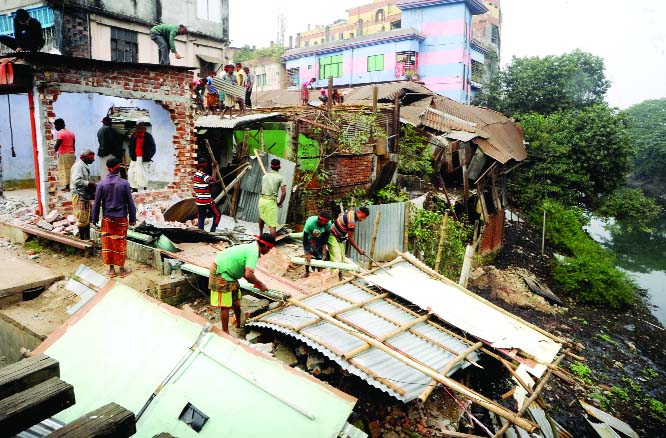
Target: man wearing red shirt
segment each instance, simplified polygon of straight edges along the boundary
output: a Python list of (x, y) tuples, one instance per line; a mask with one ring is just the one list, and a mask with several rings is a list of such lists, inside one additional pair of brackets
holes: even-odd
[(70, 171), (76, 160), (75, 153), (75, 137), (74, 133), (66, 129), (64, 120), (60, 118), (55, 120), (54, 125), (57, 132), (56, 136), (57, 140), (54, 146), (54, 149), (58, 158), (58, 181), (65, 184), (63, 191), (70, 192)]

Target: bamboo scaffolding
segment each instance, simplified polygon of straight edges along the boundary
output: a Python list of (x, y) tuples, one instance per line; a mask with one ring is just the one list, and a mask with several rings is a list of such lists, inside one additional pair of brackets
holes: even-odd
[(370, 248), (370, 255), (367, 266), (367, 269), (371, 269), (373, 263), (372, 259), (374, 259), (375, 253), (375, 248), (380, 221), (382, 212), (378, 211), (374, 221), (374, 225)]
[(427, 320), (430, 316), (430, 314), (427, 314), (401, 325), (394, 330), (382, 336), (378, 340), (384, 342), (397, 335), (403, 332), (408, 331), (414, 326), (418, 324)]
[[(467, 360), (467, 356), (481, 347), (482, 347), (483, 343), (478, 341), (477, 343), (470, 347), (470, 348), (459, 354), (447, 364), (440, 374), (447, 376), (451, 369), (463, 360)], [(421, 402), (425, 402), (430, 395), (435, 389), (436, 385), (429, 385), (421, 394), (418, 398)]]
[(444, 216), (440, 230), (440, 236), (437, 251), (434, 269), (435, 271), (439, 272), (440, 263), (441, 259), (442, 252), (445, 240), (447, 226), (448, 220), (448, 210)]
[(382, 293), (384, 294), (377, 295), (367, 300), (356, 303), (351, 305), (347, 307), (334, 312), (330, 313), (331, 316), (335, 316), (339, 314), (345, 313), (358, 308), (362, 307), (366, 305), (384, 298), (388, 297), (390, 295), (387, 293)]
[(380, 342), (362, 333), (357, 333), (354, 329), (323, 312), (317, 309), (311, 307), (294, 298), (289, 298), (287, 301), (292, 304), (318, 316), (322, 319), (359, 338), (372, 346), (377, 348), (391, 356), (453, 390), (469, 398), (476, 403), (515, 424), (531, 433), (535, 431), (539, 426), (526, 419), (519, 416), (515, 413), (492, 401), (454, 380), (442, 375), (437, 371), (414, 360), (404, 356)]

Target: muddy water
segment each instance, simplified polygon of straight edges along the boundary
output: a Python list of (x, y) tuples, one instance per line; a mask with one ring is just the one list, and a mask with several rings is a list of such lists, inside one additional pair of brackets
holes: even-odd
[(653, 232), (644, 232), (632, 230), (610, 224), (606, 225), (599, 219), (592, 216), (590, 225), (585, 228), (595, 240), (614, 252), (617, 258), (617, 266), (631, 276), (636, 282), (640, 288), (646, 290), (650, 301), (652, 314), (666, 327), (666, 215), (662, 217), (652, 225)]

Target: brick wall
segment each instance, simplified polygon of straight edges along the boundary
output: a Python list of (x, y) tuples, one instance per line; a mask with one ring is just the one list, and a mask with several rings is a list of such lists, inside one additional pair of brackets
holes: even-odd
[(47, 209), (56, 208), (64, 212), (71, 211), (71, 201), (58, 196), (56, 188), (66, 184), (57, 180), (57, 162), (53, 148), (55, 143), (53, 122), (57, 117), (53, 106), (60, 94), (66, 92), (95, 93), (132, 99), (149, 99), (157, 102), (168, 111), (175, 127), (175, 132), (173, 137), (175, 168), (175, 174), (172, 183), (168, 185), (166, 190), (142, 193), (137, 196), (139, 202), (168, 199), (171, 194), (176, 193), (181, 194), (190, 192), (189, 177), (194, 170), (194, 163), (196, 156), (195, 132), (193, 128), (193, 114), (189, 98), (189, 83), (190, 73), (185, 70), (167, 67), (127, 65), (100, 61), (76, 60), (52, 57), (61, 61), (35, 66), (35, 85), (39, 93), (39, 114), (38, 119), (43, 123), (38, 127), (44, 140), (41, 155), (44, 159), (48, 186), (42, 189), (48, 192)]
[(68, 13), (63, 16), (62, 23), (62, 47), (61, 52), (65, 55), (87, 58), (90, 57), (90, 38), (87, 14), (83, 13)]

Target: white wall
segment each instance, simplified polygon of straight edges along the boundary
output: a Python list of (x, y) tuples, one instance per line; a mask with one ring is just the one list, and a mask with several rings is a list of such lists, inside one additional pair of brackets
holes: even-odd
[[(13, 95), (0, 95), (0, 142), (2, 157), (3, 181), (15, 180), (34, 179), (34, 164), (30, 125), (28, 99), (27, 94), (17, 94)], [(11, 157), (11, 135), (9, 123), (11, 117), (14, 142), (14, 147), (17, 157)], [(11, 105), (11, 111), (8, 110)]]
[[(169, 112), (156, 102), (147, 100), (127, 99), (96, 94), (74, 93), (62, 93), (54, 104), (54, 110), (57, 118), (63, 118), (68, 128), (76, 134), (76, 148), (77, 154), (87, 147), (97, 153), (98, 145), (96, 133), (102, 125), (101, 121), (111, 106), (134, 107), (145, 109), (149, 111), (152, 126), (150, 130), (155, 140), (157, 147), (157, 152), (153, 160), (152, 172), (149, 176), (150, 181), (172, 182), (174, 174), (175, 162), (175, 151), (173, 143), (173, 136), (176, 128), (170, 118)], [(98, 167), (100, 163), (96, 160), (91, 167), (94, 175), (99, 175)]]

